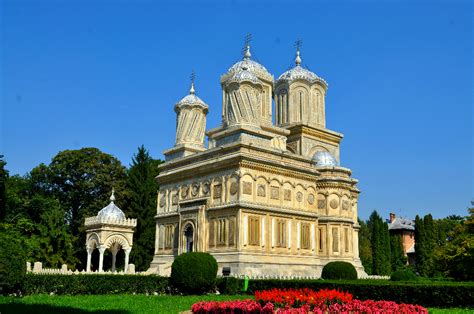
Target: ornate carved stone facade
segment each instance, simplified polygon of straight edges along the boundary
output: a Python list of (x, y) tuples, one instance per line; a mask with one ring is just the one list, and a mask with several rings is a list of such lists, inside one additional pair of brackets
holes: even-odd
[[(165, 152), (168, 161), (160, 166), (161, 171), (157, 179), (160, 186), (157, 202), (155, 255), (150, 270), (164, 275), (169, 274), (171, 263), (178, 254), (190, 251), (205, 251), (214, 255), (221, 267), (231, 267), (231, 273), (255, 275), (259, 274), (317, 276), (328, 261), (341, 260), (353, 263), (361, 274), (365, 273), (359, 259), (358, 244), (357, 203), (359, 191), (349, 169), (339, 166), (339, 145), (343, 135), (326, 129), (325, 106), (326, 81), (301, 66), (301, 58), (298, 51), (294, 68), (281, 75), (274, 85), (273, 76), (260, 64), (252, 60), (248, 46), (243, 60), (233, 65), (221, 78), (222, 94), (222, 125), (207, 132), (209, 147), (177, 154), (176, 147)], [(177, 135), (181, 124), (192, 123), (181, 119), (179, 115)], [(273, 125), (272, 103), (275, 108), (275, 125)], [(195, 143), (205, 143), (200, 134)]]

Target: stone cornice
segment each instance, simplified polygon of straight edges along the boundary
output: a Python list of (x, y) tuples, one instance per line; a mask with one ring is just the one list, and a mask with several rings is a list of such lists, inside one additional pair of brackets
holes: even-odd
[(224, 205), (214, 206), (207, 209), (209, 211), (226, 209), (227, 208), (236, 208), (249, 210), (262, 211), (266, 213), (284, 214), (285, 215), (297, 216), (311, 218), (318, 218), (319, 214), (315, 212), (311, 212), (291, 209), (292, 208), (282, 207), (278, 208), (274, 206), (269, 206), (263, 203), (253, 203), (247, 202), (237, 201), (235, 202), (230, 202)]
[(291, 125), (286, 128), (290, 130), (291, 134), (288, 139), (289, 140), (295, 136), (306, 135), (318, 139), (325, 140), (332, 143), (339, 144), (343, 138), (343, 134), (326, 129), (314, 127), (308, 125), (299, 124), (295, 125)]
[[(320, 174), (315, 168), (310, 166), (310, 160), (305, 157), (281, 152), (280, 154), (276, 155), (274, 150), (240, 143), (229, 146), (224, 146), (193, 155), (170, 161), (163, 164), (160, 168), (161, 172), (157, 179), (160, 184), (168, 183), (190, 178), (200, 175), (205, 175), (222, 170), (227, 170), (234, 171), (239, 167), (246, 167), (251, 169), (255, 169), (281, 175), (288, 175), (295, 178), (301, 178), (307, 180), (316, 180)], [(275, 156), (278, 158), (266, 159), (260, 153), (266, 153), (270, 156)], [(303, 165), (307, 163), (308, 166)]]
[[(281, 175), (294, 178), (312, 181), (316, 180), (319, 174), (311, 168), (311, 170), (307, 169), (302, 171), (299, 167), (299, 171), (293, 167), (280, 167), (272, 165), (265, 164), (261, 162), (248, 160), (244, 160), (238, 163), (240, 167), (254, 170), (261, 171), (277, 175)], [(289, 170), (288, 168), (293, 168), (293, 170)]]
[(325, 223), (337, 222), (338, 223), (344, 223), (355, 224), (355, 223), (352, 218), (343, 217), (335, 216), (319, 216), (318, 221), (318, 222)]

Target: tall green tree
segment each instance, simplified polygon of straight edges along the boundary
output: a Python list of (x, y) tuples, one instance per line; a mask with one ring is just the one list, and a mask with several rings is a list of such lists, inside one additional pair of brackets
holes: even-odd
[(404, 268), (406, 265), (407, 259), (405, 255), (404, 255), (402, 234), (391, 234), (390, 236), (391, 258), (391, 267), (392, 271), (400, 270)]
[(0, 221), (1, 221), (5, 218), (6, 212), (6, 182), (8, 178), (8, 172), (5, 168), (6, 163), (3, 158), (5, 156), (1, 155), (0, 156)]
[(373, 258), (371, 242), (371, 235), (370, 230), (366, 222), (358, 218), (358, 220), (360, 227), (359, 234), (358, 232), (359, 238), (359, 255), (363, 266), (366, 273), (370, 275), (372, 274)]
[(60, 152), (54, 157), (49, 165), (42, 164), (32, 170), (31, 177), (33, 189), (58, 200), (64, 213), (69, 232), (77, 238), (74, 242), (75, 255), (81, 262), (84, 269), (86, 260), (84, 222), (85, 217), (97, 215), (98, 211), (107, 205), (112, 188), (116, 190), (117, 204), (120, 208), (124, 206), (129, 195), (126, 189), (126, 169), (118, 159), (95, 148), (83, 148), (78, 150), (67, 150)]
[(53, 198), (43, 196), (39, 194), (33, 196), (30, 202), (32, 207), (40, 208), (40, 214), (39, 221), (35, 226), (35, 231), (32, 240), (35, 241), (35, 249), (33, 254), (35, 261), (42, 261), (46, 267), (50, 267), (54, 268), (59, 267), (63, 264), (67, 264), (70, 268), (74, 269), (79, 260), (74, 255), (74, 245), (77, 238), (71, 234), (65, 221), (64, 211), (57, 200)]
[(417, 215), (415, 218), (415, 265), (418, 273), (422, 276), (428, 276), (427, 263), (428, 253), (426, 250), (426, 241), (425, 243), (426, 236), (423, 219)]
[(391, 271), (390, 241), (388, 226), (375, 210), (371, 215), (369, 219), (368, 226), (370, 230), (371, 236), (371, 241), (373, 257), (372, 272), (376, 275), (390, 275)]
[(445, 246), (439, 246), (436, 251), (435, 258), (436, 264), (441, 271), (447, 276), (460, 280), (470, 281), (474, 280), (474, 268), (471, 266), (474, 265), (474, 202), (471, 208), (468, 209), (469, 215), (466, 220), (464, 220), (454, 226), (453, 230), (449, 231), (447, 237)]
[(435, 269), (434, 256), (436, 247), (438, 245), (436, 240), (437, 236), (437, 232), (435, 230), (435, 225), (431, 214), (427, 214), (422, 220), (418, 215), (415, 219), (415, 254), (416, 268), (420, 275), (426, 277), (430, 277), (434, 275)]
[(127, 181), (127, 188), (130, 192), (129, 203), (127, 209), (128, 215), (137, 219), (137, 226), (134, 235), (135, 240), (130, 259), (135, 265), (137, 270), (144, 271), (148, 269), (154, 253), (155, 245), (155, 235), (156, 225), (154, 217), (156, 215), (158, 186), (155, 179), (158, 174), (158, 166), (162, 161), (153, 159), (143, 145), (138, 148), (138, 152), (134, 155), (128, 172)]
[(7, 189), (6, 216), (2, 224), (3, 230), (21, 235), (22, 236), (27, 255), (29, 261), (42, 261), (46, 267), (58, 267), (62, 264), (67, 264), (71, 267), (75, 267), (77, 260), (74, 256), (73, 244), (75, 238), (69, 231), (68, 225), (65, 222), (65, 214), (58, 201), (52, 196), (31, 189), (31, 179), (28, 175), (23, 177), (15, 176), (8, 178), (7, 183)]

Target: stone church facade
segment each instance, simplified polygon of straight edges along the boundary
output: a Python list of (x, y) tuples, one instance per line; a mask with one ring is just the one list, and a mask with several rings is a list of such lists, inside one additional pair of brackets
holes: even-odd
[[(360, 274), (364, 273), (359, 257), (358, 242), (357, 204), (359, 191), (349, 169), (340, 166), (340, 145), (343, 135), (326, 128), (325, 113), (325, 96), (328, 86), (324, 80), (302, 66), (299, 49), (296, 55), (295, 66), (281, 75), (277, 80), (262, 65), (251, 59), (250, 49), (248, 45), (243, 60), (236, 63), (221, 77), (222, 95), (222, 124), (206, 132), (207, 104), (196, 96), (193, 82), (189, 94), (174, 106), (177, 117), (175, 146), (165, 151), (166, 162), (160, 166), (161, 171), (157, 179), (160, 186), (157, 203), (155, 255), (149, 271), (165, 275), (170, 273), (171, 264), (177, 255), (191, 251), (208, 252), (216, 258), (220, 268), (231, 267), (231, 274), (319, 276), (324, 265), (331, 261), (347, 261), (355, 265)], [(205, 146), (205, 135), (208, 135), (208, 147)]]

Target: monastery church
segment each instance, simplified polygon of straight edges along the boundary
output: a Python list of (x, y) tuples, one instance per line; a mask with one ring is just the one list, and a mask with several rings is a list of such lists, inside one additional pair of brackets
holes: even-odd
[[(206, 116), (210, 107), (196, 95), (193, 80), (189, 93), (174, 106), (177, 117), (175, 145), (164, 152), (166, 162), (160, 166), (158, 199), (157, 204), (155, 253), (149, 271), (169, 276), (174, 258), (184, 252), (208, 252), (216, 258), (221, 272), (223, 267), (230, 267), (232, 275), (307, 276), (320, 276), (323, 266), (330, 261), (346, 261), (353, 264), (360, 275), (365, 274), (359, 258), (357, 210), (358, 195), (357, 180), (351, 177), (351, 170), (340, 165), (340, 145), (343, 135), (326, 128), (325, 97), (328, 86), (326, 81), (302, 66), (300, 52), (297, 48), (294, 67), (282, 74), (275, 80), (265, 67), (252, 59), (249, 45), (247, 45), (243, 59), (230, 67), (220, 78), (222, 90), (222, 123), (218, 127), (206, 130)], [(209, 138), (207, 148), (205, 144), (205, 135)]]

